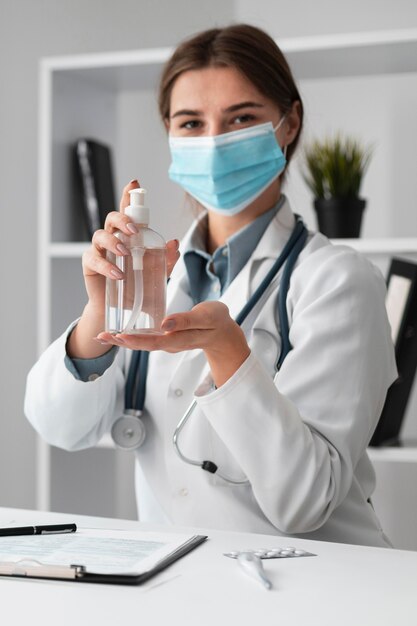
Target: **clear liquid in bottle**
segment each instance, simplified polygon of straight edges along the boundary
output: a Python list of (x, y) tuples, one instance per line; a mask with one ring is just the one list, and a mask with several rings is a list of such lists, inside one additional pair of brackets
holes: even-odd
[(106, 279), (106, 300), (105, 331), (112, 333), (138, 334), (143, 333), (161, 333), (161, 324), (166, 314), (166, 286), (167, 280), (166, 257), (166, 247), (164, 239), (157, 233), (147, 227), (149, 210), (144, 206), (145, 189), (138, 188), (131, 191), (131, 204), (127, 207), (126, 212), (136, 224), (139, 233), (128, 236), (118, 231), (116, 235), (130, 252), (129, 256), (118, 256), (111, 252), (107, 253), (107, 259), (118, 267), (125, 274), (123, 279)]

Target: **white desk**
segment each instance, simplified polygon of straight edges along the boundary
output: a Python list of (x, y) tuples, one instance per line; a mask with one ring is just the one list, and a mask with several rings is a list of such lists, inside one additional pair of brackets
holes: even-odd
[[(198, 530), (210, 536), (207, 542), (141, 587), (123, 587), (52, 581), (0, 578), (1, 623), (72, 626), (87, 624), (106, 626), (112, 624), (156, 626), (177, 626), (270, 625), (281, 624), (287, 626), (370, 626), (417, 625), (416, 583), (417, 579), (417, 553), (293, 539), (274, 538), (270, 536)], [(235, 561), (222, 556), (222, 552), (234, 549), (256, 548), (285, 545), (299, 546), (319, 556), (307, 558), (267, 560), (264, 565), (274, 585), (274, 591), (266, 591), (256, 582), (245, 576)], [(141, 528), (137, 522), (114, 520), (0, 508), (0, 527), (13, 521), (20, 524), (53, 523), (61, 520), (74, 521), (84, 527), (125, 528)]]

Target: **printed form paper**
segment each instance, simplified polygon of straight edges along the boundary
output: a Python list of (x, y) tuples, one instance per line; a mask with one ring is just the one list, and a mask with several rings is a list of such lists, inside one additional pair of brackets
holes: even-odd
[(117, 530), (78, 529), (75, 533), (67, 534), (0, 537), (0, 562), (34, 561), (46, 565), (83, 565), (88, 572), (102, 574), (140, 574), (150, 569), (173, 552), (192, 539), (191, 535), (166, 534)]

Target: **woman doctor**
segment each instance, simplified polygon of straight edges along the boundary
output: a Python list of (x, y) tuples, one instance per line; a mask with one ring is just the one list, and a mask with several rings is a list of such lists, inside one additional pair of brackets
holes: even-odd
[[(378, 420), (388, 388), (397, 375), (385, 308), (383, 279), (369, 262), (347, 247), (332, 246), (323, 235), (310, 233), (293, 270), (286, 299), (291, 350), (277, 372), (281, 343), (277, 305), (281, 271), (240, 327), (234, 320), (283, 249), (297, 221), (281, 188), (283, 175), (300, 136), (303, 112), (300, 96), (282, 52), (265, 32), (244, 24), (203, 32), (181, 44), (167, 63), (161, 80), (159, 108), (168, 132), (172, 157), (170, 176), (192, 195), (203, 211), (182, 242), (180, 261), (177, 241), (168, 242), (168, 269), (172, 273), (168, 288), (168, 314), (163, 323), (164, 335), (112, 336), (103, 332), (105, 279), (121, 280), (122, 274), (106, 258), (107, 249), (118, 255), (129, 254), (113, 233), (118, 229), (129, 236), (136, 228), (122, 212), (137, 181), (131, 181), (124, 190), (119, 211), (109, 214), (104, 229), (96, 232), (82, 265), (89, 300), (79, 320), (48, 348), (29, 373), (24, 410), (34, 427), (49, 443), (72, 451), (94, 446), (123, 413), (127, 362), (133, 349), (150, 351), (145, 410), (146, 441), (136, 452), (136, 484), (140, 520), (265, 533), (380, 546), (389, 546), (370, 502), (375, 480), (366, 448)], [(211, 459), (233, 483), (181, 460), (171, 444), (174, 430), (194, 397), (198, 405), (181, 434), (181, 452), (190, 459)]]

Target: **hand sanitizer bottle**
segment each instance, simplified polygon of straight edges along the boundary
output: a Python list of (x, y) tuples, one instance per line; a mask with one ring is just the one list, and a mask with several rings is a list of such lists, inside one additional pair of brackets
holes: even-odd
[(139, 233), (128, 236), (119, 231), (116, 235), (130, 252), (130, 256), (119, 256), (109, 251), (107, 256), (108, 260), (116, 265), (124, 274), (124, 278), (120, 280), (106, 278), (106, 298), (105, 331), (112, 333), (138, 334), (143, 333), (161, 333), (161, 324), (166, 314), (166, 288), (167, 280), (166, 257), (166, 244), (161, 235), (149, 228), (149, 209), (145, 204), (146, 190), (142, 188), (137, 188), (130, 191), (130, 205), (126, 208), (125, 212), (137, 226)]

